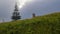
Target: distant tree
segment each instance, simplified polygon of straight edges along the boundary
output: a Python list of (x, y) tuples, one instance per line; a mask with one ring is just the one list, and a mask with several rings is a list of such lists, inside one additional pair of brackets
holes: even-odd
[(35, 17), (36, 16), (34, 12), (32, 15), (32, 17)]
[(12, 20), (16, 20), (21, 19), (20, 12), (19, 14), (18, 10), (19, 12), (18, 7), (16, 3), (15, 8), (12, 16)]

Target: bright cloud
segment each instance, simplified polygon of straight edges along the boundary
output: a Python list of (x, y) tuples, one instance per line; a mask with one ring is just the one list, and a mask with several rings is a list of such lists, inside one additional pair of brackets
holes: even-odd
[(28, 2), (33, 1), (31, 0), (18, 0), (18, 4), (20, 9)]

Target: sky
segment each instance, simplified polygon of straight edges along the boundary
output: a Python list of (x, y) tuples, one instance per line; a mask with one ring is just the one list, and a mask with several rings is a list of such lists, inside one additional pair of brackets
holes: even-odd
[[(33, 1), (25, 3), (25, 5), (20, 9), (19, 10), (21, 16), (21, 20), (22, 19), (32, 18), (32, 13), (35, 13), (37, 17), (38, 16), (39, 16), (51, 13), (56, 12), (60, 12), (60, 0), (33, 0)], [(15, 0), (0, 0), (0, 22), (5, 21), (10, 21), (11, 19), (12, 13), (14, 12)]]

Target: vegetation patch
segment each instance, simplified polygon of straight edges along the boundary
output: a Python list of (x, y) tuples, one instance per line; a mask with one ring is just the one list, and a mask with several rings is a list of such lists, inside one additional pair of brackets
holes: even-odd
[(60, 34), (60, 11), (59, 13), (55, 13), (47, 15), (42, 16), (38, 16), (31, 19), (27, 19), (23, 20), (14, 21), (6, 23), (1, 23), (0, 26), (0, 34)]

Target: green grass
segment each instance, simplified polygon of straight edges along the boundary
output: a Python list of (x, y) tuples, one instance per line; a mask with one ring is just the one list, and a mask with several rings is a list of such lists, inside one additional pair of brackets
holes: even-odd
[(60, 12), (56, 13), (54, 13), (42, 16), (38, 16), (34, 18), (22, 20), (13, 21), (11, 22), (1, 23), (0, 26), (0, 34), (60, 34)]

